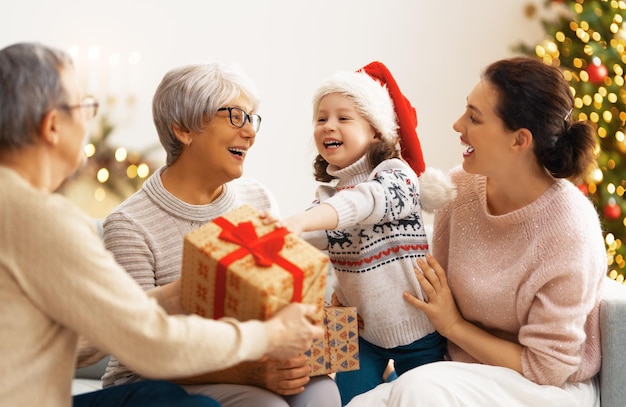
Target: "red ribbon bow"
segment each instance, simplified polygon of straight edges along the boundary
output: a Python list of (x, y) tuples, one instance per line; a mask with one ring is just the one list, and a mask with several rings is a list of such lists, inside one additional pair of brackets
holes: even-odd
[(240, 248), (217, 261), (213, 318), (218, 319), (224, 316), (224, 309), (226, 285), (226, 274), (228, 266), (232, 263), (250, 254), (254, 257), (256, 264), (263, 267), (269, 267), (273, 264), (277, 264), (293, 275), (294, 287), (291, 302), (300, 302), (302, 298), (302, 292), (304, 272), (295, 265), (279, 255), (284, 245), (284, 237), (290, 232), (285, 228), (279, 228), (259, 238), (252, 222), (248, 221), (234, 225), (224, 218), (220, 217), (212, 221), (223, 229), (218, 238), (237, 244)]

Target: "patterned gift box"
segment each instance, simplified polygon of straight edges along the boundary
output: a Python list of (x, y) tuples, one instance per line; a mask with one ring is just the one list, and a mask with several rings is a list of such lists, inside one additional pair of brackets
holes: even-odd
[(324, 338), (320, 339), (314, 340), (311, 350), (306, 353), (309, 357), (309, 364), (311, 368), (311, 376), (315, 376), (325, 374), (343, 371), (359, 370), (359, 356), (358, 335), (357, 312), (355, 307), (326, 307), (324, 310)]
[(323, 308), (329, 259), (324, 253), (283, 228), (277, 228), (273, 225), (263, 225), (257, 210), (248, 205), (244, 205), (186, 235), (184, 241), (181, 283), (181, 304), (186, 310), (208, 318), (232, 317), (242, 321), (253, 319), (265, 320), (290, 302), (312, 303), (318, 306), (318, 313), (312, 317), (315, 323), (321, 323), (323, 316)]

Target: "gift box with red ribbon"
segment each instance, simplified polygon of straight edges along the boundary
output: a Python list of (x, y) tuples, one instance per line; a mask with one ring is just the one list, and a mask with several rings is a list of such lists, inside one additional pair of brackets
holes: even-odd
[(244, 205), (204, 225), (185, 236), (184, 243), (181, 282), (181, 304), (186, 310), (208, 318), (232, 317), (242, 321), (253, 319), (265, 320), (290, 302), (312, 303), (318, 306), (318, 313), (313, 317), (315, 323), (321, 323), (323, 318), (323, 308), (329, 259), (324, 253), (284, 228), (277, 228), (273, 225), (264, 225), (259, 217), (260, 212), (250, 206)]
[(331, 373), (344, 371), (359, 370), (359, 357), (358, 334), (357, 311), (355, 307), (326, 307), (324, 310), (324, 337), (313, 341), (311, 349), (306, 353), (309, 357), (309, 365), (311, 369), (310, 375), (314, 376)]

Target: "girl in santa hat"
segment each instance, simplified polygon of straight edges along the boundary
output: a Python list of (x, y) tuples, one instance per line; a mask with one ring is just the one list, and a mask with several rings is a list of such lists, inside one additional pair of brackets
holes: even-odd
[(415, 110), (401, 92), (387, 68), (381, 62), (374, 62), (355, 72), (338, 72), (320, 85), (313, 98), (314, 136), (318, 154), (314, 162), (315, 180), (325, 183), (318, 188), (313, 207), (279, 223), (319, 248), (328, 251), (334, 270), (333, 305), (356, 306), (361, 322), (359, 332), (360, 370), (336, 373), (336, 379), (344, 405), (357, 395), (373, 388), (383, 381), (383, 374), (390, 360), (394, 361), (397, 375), (425, 363), (443, 360), (446, 340), (437, 333), (426, 315), (402, 299), (402, 292), (408, 291), (421, 299), (426, 300), (414, 273), (416, 259), (424, 256), (429, 250), (422, 210), (431, 211), (454, 197), (453, 185), (441, 172), (431, 169), (426, 171), (416, 130), (417, 120)]

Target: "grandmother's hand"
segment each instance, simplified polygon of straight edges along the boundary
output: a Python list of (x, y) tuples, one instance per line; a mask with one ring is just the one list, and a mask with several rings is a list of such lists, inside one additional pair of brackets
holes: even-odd
[(305, 386), (310, 380), (310, 370), (307, 357), (302, 354), (291, 359), (285, 360), (268, 359), (250, 364), (246, 367), (246, 375), (250, 383), (283, 396), (292, 395), (300, 393), (305, 390)]
[(441, 335), (445, 337), (447, 332), (456, 324), (462, 322), (463, 318), (460, 313), (447, 283), (447, 279), (444, 271), (436, 260), (432, 255), (427, 254), (425, 258), (419, 258), (417, 261), (418, 268), (414, 270), (417, 278), (427, 299), (426, 301), (421, 300), (410, 293), (406, 292), (403, 293), (403, 298), (417, 308), (426, 314), (435, 328)]

